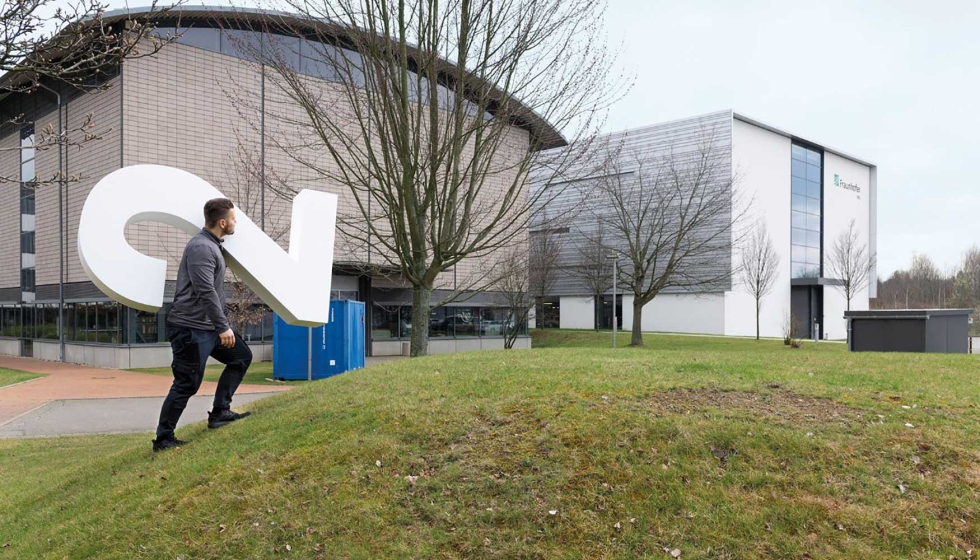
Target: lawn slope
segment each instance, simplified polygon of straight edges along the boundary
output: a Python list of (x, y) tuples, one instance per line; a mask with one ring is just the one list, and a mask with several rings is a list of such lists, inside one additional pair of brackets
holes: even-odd
[(842, 345), (810, 344), (796, 351), (775, 342), (665, 336), (653, 337), (646, 348), (607, 349), (609, 334), (575, 333), (574, 348), (553, 347), (561, 332), (538, 335), (536, 350), (471, 353), (393, 362), (317, 382), (251, 405), (252, 418), (212, 432), (197, 424), (178, 433), (193, 444), (174, 452), (152, 455), (147, 435), (0, 442), (0, 546), (0, 558), (466, 558), (471, 557), (574, 558), (669, 557), (673, 549), (686, 558), (963, 558), (980, 543), (980, 431), (978, 362), (974, 356), (849, 355)]

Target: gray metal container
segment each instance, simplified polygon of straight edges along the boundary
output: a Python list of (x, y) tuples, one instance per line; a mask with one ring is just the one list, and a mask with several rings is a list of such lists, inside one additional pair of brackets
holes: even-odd
[(888, 310), (850, 311), (845, 313), (845, 318), (848, 322), (848, 346), (850, 351), (954, 353), (966, 353), (970, 352), (969, 327), (972, 310), (966, 309), (948, 309), (944, 310)]

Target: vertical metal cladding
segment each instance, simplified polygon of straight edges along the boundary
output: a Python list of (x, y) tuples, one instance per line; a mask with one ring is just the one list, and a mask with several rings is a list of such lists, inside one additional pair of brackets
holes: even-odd
[[(595, 234), (600, 224), (598, 217), (613, 211), (613, 204), (590, 187), (613, 174), (623, 174), (625, 188), (630, 188), (629, 173), (642, 166), (647, 174), (655, 170), (665, 157), (672, 154), (675, 164), (690, 164), (698, 157), (698, 144), (710, 138), (713, 152), (719, 163), (713, 174), (716, 188), (730, 188), (732, 173), (732, 112), (728, 110), (610, 134), (599, 138), (594, 155), (587, 161), (578, 162), (562, 177), (554, 177), (543, 167), (533, 170), (530, 181), (531, 195), (540, 198), (539, 210), (530, 229), (533, 234), (549, 227), (545, 222), (546, 218), (565, 214), (577, 206), (581, 208), (567, 224), (560, 224), (565, 239), (561, 249), (558, 276), (552, 296), (588, 295), (588, 288), (567, 271), (577, 262), (579, 246)], [(732, 252), (729, 243), (720, 243), (718, 248), (688, 264), (687, 275), (708, 279), (725, 275), (732, 267)], [(731, 278), (698, 287), (696, 291), (716, 293), (731, 290)], [(727, 227), (731, 217), (731, 206), (729, 211), (707, 227)], [(687, 289), (667, 288), (663, 293), (685, 293)], [(612, 237), (607, 224), (605, 237)], [(628, 263), (620, 261), (620, 267), (627, 267)]]

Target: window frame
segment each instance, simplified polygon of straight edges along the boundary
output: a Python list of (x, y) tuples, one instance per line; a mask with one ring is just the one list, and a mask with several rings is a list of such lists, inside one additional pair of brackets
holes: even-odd
[[(812, 277), (816, 266), (816, 277), (823, 277), (824, 261), (824, 206), (825, 190), (824, 179), (825, 151), (820, 147), (793, 139), (791, 146), (791, 168), (790, 179), (791, 213), (790, 259), (792, 279)], [(815, 250), (819, 252), (819, 264), (813, 264), (812, 257)], [(818, 170), (819, 182), (813, 180), (813, 168)], [(819, 187), (818, 197), (813, 196), (815, 186)], [(819, 242), (819, 247), (814, 247), (814, 234)], [(806, 189), (804, 193), (797, 192), (802, 188)], [(798, 225), (805, 225), (797, 229)]]

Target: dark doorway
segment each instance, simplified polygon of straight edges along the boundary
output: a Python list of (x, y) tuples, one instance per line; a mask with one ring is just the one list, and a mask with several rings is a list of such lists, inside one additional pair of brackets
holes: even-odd
[(791, 318), (794, 330), (793, 334), (796, 338), (823, 339), (823, 327), (821, 320), (823, 313), (823, 286), (816, 285), (814, 286), (793, 286), (791, 290)]
[[(597, 328), (602, 329), (612, 329), (613, 309), (613, 298), (610, 294), (602, 296), (598, 307), (596, 316), (597, 322)], [(616, 295), (616, 317), (617, 329), (622, 329), (622, 295)]]
[(556, 297), (547, 297), (540, 299), (536, 305), (536, 328), (560, 328), (560, 298)]

